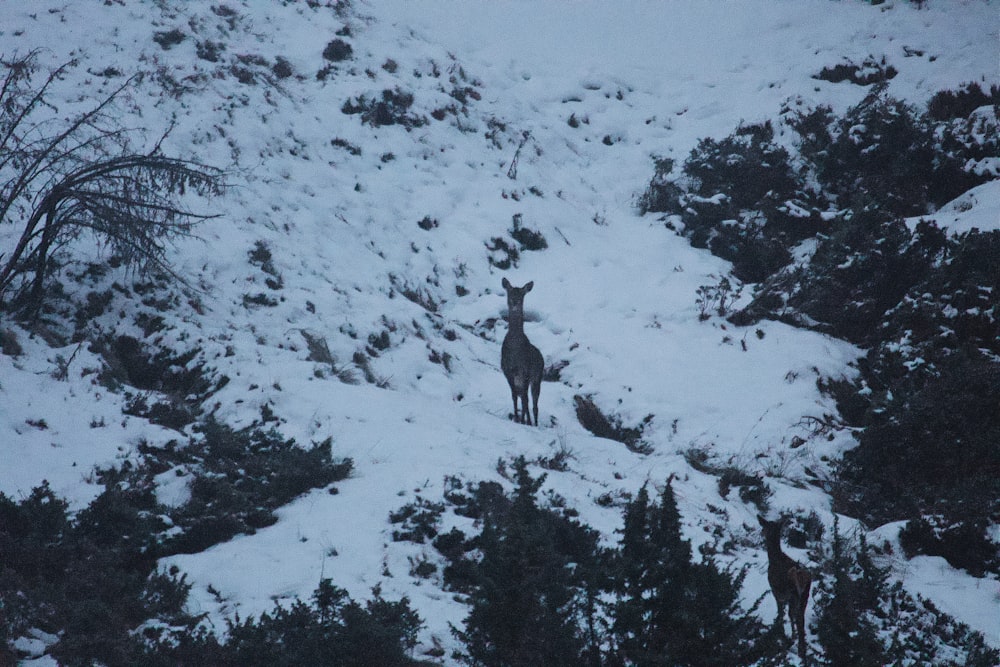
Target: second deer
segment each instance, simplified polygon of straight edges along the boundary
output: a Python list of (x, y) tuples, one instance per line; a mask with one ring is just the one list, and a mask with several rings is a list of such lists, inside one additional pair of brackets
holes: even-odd
[[(533, 282), (529, 282), (521, 287), (515, 287), (505, 277), (501, 283), (507, 293), (508, 315), (508, 331), (502, 343), (501, 358), (501, 368), (510, 386), (514, 407), (514, 422), (532, 424), (528, 403), (529, 387), (533, 398), (534, 425), (538, 426), (538, 400), (544, 369), (544, 359), (538, 348), (531, 344), (523, 330), (524, 316), (524, 296), (533, 288)], [(521, 406), (520, 414), (518, 410), (519, 398)]]
[(807, 664), (804, 617), (809, 598), (812, 577), (809, 571), (782, 551), (780, 541), (783, 519), (768, 521), (758, 514), (758, 520), (761, 525), (768, 556), (768, 580), (778, 608), (776, 623), (784, 631), (784, 610), (787, 605), (793, 636), (797, 635), (799, 656), (803, 665)]

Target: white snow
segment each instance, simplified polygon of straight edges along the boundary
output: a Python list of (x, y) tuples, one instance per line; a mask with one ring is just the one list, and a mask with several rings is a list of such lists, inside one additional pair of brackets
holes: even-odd
[[(409, 576), (409, 557), (440, 559), (431, 547), (392, 542), (388, 513), (418, 496), (440, 501), (445, 475), (498, 480), (497, 459), (571, 451), (569, 472), (549, 474), (548, 483), (612, 542), (621, 511), (595, 503), (677, 474), (677, 497), (692, 541), (703, 542), (717, 523), (759, 545), (738, 556), (753, 565), (745, 593), (750, 600), (766, 590), (765, 563), (751, 506), (719, 496), (715, 479), (692, 470), (682, 455), (693, 448), (770, 479), (774, 511), (814, 512), (831, 522), (831, 498), (808, 482), (807, 468), (822, 478), (853, 440), (846, 431), (815, 438), (802, 419), (836, 411), (833, 401), (818, 392), (816, 378), (851, 376), (860, 350), (841, 341), (770, 321), (742, 330), (716, 317), (700, 323), (695, 291), (727, 275), (728, 264), (691, 246), (653, 216), (639, 217), (633, 205), (651, 177), (654, 155), (683, 159), (702, 136), (726, 136), (738, 123), (776, 119), (785, 100), (842, 111), (863, 98), (866, 88), (812, 79), (823, 66), (885, 56), (899, 71), (888, 92), (921, 105), (937, 90), (969, 81), (997, 82), (997, 5), (976, 0), (930, 2), (926, 10), (892, 0), (878, 7), (845, 0), (710, 2), (482, 2), (382, 0), (356, 3), (347, 16), (355, 56), (319, 82), (323, 48), (345, 24), (334, 10), (302, 4), (228, 2), (238, 16), (232, 28), (203, 2), (0, 3), (0, 54), (24, 53), (37, 46), (46, 65), (83, 57), (57, 89), (64, 113), (122, 81), (92, 75), (107, 68), (156, 71), (191, 89), (172, 97), (150, 76), (129, 95), (138, 120), (155, 137), (175, 117), (166, 150), (231, 169), (234, 187), (221, 201), (196, 204), (224, 215), (175, 248), (170, 259), (198, 290), (203, 315), (184, 302), (170, 316), (164, 344), (202, 349), (209, 365), (232, 380), (211, 399), (219, 419), (238, 427), (257, 419), (265, 403), (281, 418), (280, 432), (305, 444), (332, 436), (335, 455), (354, 458), (355, 475), (338, 484), (338, 495), (316, 490), (281, 509), (277, 525), (194, 554), (170, 558), (194, 583), (190, 605), (222, 632), (225, 616), (258, 614), (283, 598), (309, 596), (323, 576), (362, 599), (378, 583), (388, 598), (406, 594), (427, 624), (420, 639), (457, 647), (448, 625), (460, 626), (467, 610), (436, 584)], [(18, 499), (44, 478), (78, 510), (100, 492), (92, 470), (133, 456), (138, 442), (164, 443), (180, 434), (120, 414), (126, 399), (93, 382), (101, 361), (85, 346), (53, 349), (14, 324), (25, 355), (0, 357), (0, 491)], [(542, 384), (539, 429), (512, 424), (509, 391), (498, 367), (505, 322), (486, 326), (504, 310), (502, 276), (519, 285), (533, 279), (524, 330), (550, 363), (567, 361), (559, 383)], [(976, 580), (937, 561), (914, 559), (897, 573), (909, 587), (1000, 644), (997, 580)], [(467, 112), (409, 130), (396, 125), (372, 128), (339, 110), (346, 100), (396, 87), (414, 92), (417, 115), (454, 104), (449, 77), (481, 94)], [(343, 384), (321, 363), (310, 361), (301, 330), (323, 337), (341, 366), (385, 329), (393, 344), (371, 363), (390, 388)], [(654, 414), (645, 436), (655, 451), (646, 457), (583, 431), (574, 414), (575, 394), (584, 394), (631, 426)], [(996, 180), (964, 195), (934, 214), (951, 232), (997, 227), (1000, 195)], [(522, 253), (516, 270), (491, 268), (485, 243), (507, 232), (517, 216), (547, 239), (548, 250)], [(228, 68), (237, 53), (286, 58), (302, 79), (239, 84)], [(259, 239), (268, 245), (285, 287), (271, 292), (247, 254)], [(183, 502), (183, 480), (167, 471), (159, 493), (165, 503)], [(195, 42), (208, 39), (227, 44), (219, 64), (197, 58)], [(104, 330), (142, 336), (115, 312), (97, 322)], [(178, 26), (189, 37), (165, 51), (151, 37)], [(433, 313), (401, 295), (403, 287), (426, 292), (438, 306)], [(246, 307), (242, 298), (262, 291), (280, 300), (275, 307)], [(75, 353), (65, 381), (51, 374)], [(360, 156), (330, 143), (336, 138), (361, 148)], [(427, 215), (440, 223), (428, 232), (416, 226)], [(507, 174), (525, 133), (514, 180)], [(10, 242), (12, 229), (0, 229), (0, 249)], [(450, 371), (429, 356), (449, 354)], [(768, 596), (761, 615), (775, 614)], [(904, 46), (926, 54), (906, 58)]]

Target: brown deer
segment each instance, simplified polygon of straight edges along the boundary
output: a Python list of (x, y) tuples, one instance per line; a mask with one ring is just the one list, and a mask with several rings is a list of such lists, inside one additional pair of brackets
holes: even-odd
[(781, 532), (784, 522), (783, 518), (770, 522), (758, 514), (758, 520), (762, 528), (768, 556), (768, 580), (778, 608), (778, 614), (775, 622), (784, 634), (784, 611), (787, 604), (793, 636), (797, 635), (798, 643), (798, 652), (803, 665), (807, 664), (804, 617), (809, 598), (812, 577), (809, 571), (782, 551), (780, 543)]
[[(508, 315), (508, 331), (502, 343), (501, 358), (501, 368), (510, 386), (514, 407), (514, 422), (532, 424), (528, 403), (529, 386), (532, 393), (534, 417), (534, 425), (538, 426), (538, 400), (544, 368), (544, 359), (538, 348), (531, 344), (523, 330), (524, 316), (524, 297), (533, 287), (533, 282), (529, 282), (522, 287), (515, 287), (505, 277), (501, 283), (507, 293)], [(518, 399), (522, 406), (519, 414), (518, 410)]]

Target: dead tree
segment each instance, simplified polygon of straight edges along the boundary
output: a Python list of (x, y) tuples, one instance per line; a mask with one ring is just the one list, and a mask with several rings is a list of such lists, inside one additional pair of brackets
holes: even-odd
[(53, 84), (77, 63), (71, 61), (49, 72), (43, 80), (37, 81), (36, 51), (9, 61), (0, 59), (4, 74), (0, 95), (0, 225), (18, 225), (21, 233), (11, 248), (0, 247), (0, 303), (16, 291), (34, 311), (40, 304), (46, 279), (53, 269), (53, 256), (58, 248), (90, 231), (98, 242), (108, 246), (116, 258), (129, 267), (159, 270), (175, 276), (165, 261), (168, 241), (190, 233), (195, 224), (213, 216), (195, 213), (180, 202), (189, 190), (201, 195), (218, 195), (223, 187), (223, 173), (218, 169), (161, 154), (165, 132), (149, 151), (135, 152), (130, 143), (137, 131), (121, 126), (114, 111), (116, 99), (139, 79), (132, 76), (95, 105), (58, 125), (46, 112), (52, 108), (48, 98)]

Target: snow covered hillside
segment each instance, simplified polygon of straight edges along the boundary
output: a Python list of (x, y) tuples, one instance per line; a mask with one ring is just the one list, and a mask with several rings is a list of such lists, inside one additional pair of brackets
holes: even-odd
[[(720, 494), (718, 471), (733, 468), (763, 482), (771, 514), (815, 515), (829, 534), (834, 520), (830, 481), (842, 453), (856, 444), (850, 429), (816, 429), (816, 422), (838, 411), (822, 384), (855, 376), (860, 347), (772, 320), (736, 327), (703, 302), (732, 268), (635, 206), (660, 158), (682, 161), (703, 137), (724, 137), (740, 124), (776, 119), (786, 103), (844, 111), (864, 99), (868, 87), (814, 78), (825, 67), (872, 58), (899, 71), (886, 85), (890, 95), (921, 106), (936, 92), (968, 81), (997, 85), (999, 7), (977, 0), (882, 3), (836, 0), (713, 2), (405, 2), (112, 1), (101, 3), (34, 1), (0, 4), (0, 52), (5, 60), (34, 51), (43, 70), (79, 59), (53, 86), (48, 115), (54, 122), (102, 99), (134, 73), (143, 73), (115, 108), (123, 126), (143, 129), (147, 151), (170, 126), (163, 152), (224, 169), (230, 186), (219, 199), (187, 198), (196, 211), (219, 214), (168, 249), (169, 264), (187, 284), (106, 267), (107, 252), (86, 235), (73, 242), (59, 276), (62, 289), (39, 324), (3, 316), (0, 332), (17, 340), (20, 354), (0, 354), (0, 493), (21, 500), (44, 480), (78, 512), (105, 490), (94, 470), (141, 460), (143, 451), (200, 438), (196, 424), (159, 421), (150, 407), (192, 400), (163, 390), (104, 382), (111, 342), (127, 337), (205, 374), (214, 387), (198, 397), (197, 408), (234, 429), (260, 425), (304, 445), (332, 439), (332, 455), (353, 460), (351, 476), (280, 506), (277, 522), (195, 553), (172, 554), (158, 564), (187, 574), (190, 611), (221, 636), (229, 618), (256, 616), (294, 598), (308, 599), (324, 577), (359, 600), (407, 596), (424, 623), (414, 656), (451, 663), (468, 606), (443, 584), (444, 557), (428, 543), (394, 540), (389, 515), (410, 502), (439, 502), (455, 481), (513, 483), (502, 472), (519, 455), (611, 546), (622, 526), (622, 506), (646, 484), (658, 489), (672, 476), (685, 534), (695, 547), (728, 542), (720, 561), (748, 569), (742, 592), (747, 606), (767, 591), (766, 558), (753, 504), (736, 493)], [(879, 559), (911, 594), (924, 596), (1000, 648), (1000, 581), (969, 575), (932, 556), (906, 559), (898, 548)], [(512, 423), (510, 392), (500, 369), (500, 345), (506, 332), (503, 280), (535, 286), (526, 298), (525, 332), (547, 360), (537, 428)], [(936, 220), (948, 230), (1000, 229), (1000, 181), (993, 180), (938, 210)], [(587, 401), (642, 436), (631, 446), (587, 432), (576, 415)], [(179, 463), (156, 474), (155, 498), (169, 508), (184, 505), (191, 492), (185, 467)], [(53, 636), (7, 638), (43, 665)], [(18, 225), (0, 226), (0, 256), (17, 242)], [(899, 525), (874, 530), (871, 542), (895, 542)], [(443, 528), (471, 529), (473, 520), (445, 513)], [(752, 284), (733, 294), (729, 311), (750, 301)], [(758, 611), (769, 623), (776, 605), (768, 594)], [(776, 125), (776, 142), (791, 145), (793, 132)], [(861, 530), (855, 519), (840, 517), (841, 532)], [(422, 561), (438, 566), (431, 576), (413, 574)], [(805, 563), (812, 552), (785, 547)]]

